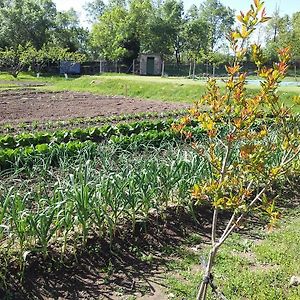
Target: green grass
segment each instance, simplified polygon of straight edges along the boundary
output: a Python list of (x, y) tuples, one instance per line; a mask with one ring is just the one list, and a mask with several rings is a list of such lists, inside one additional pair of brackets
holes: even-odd
[[(45, 89), (52, 91), (69, 91), (88, 92), (105, 95), (115, 95), (126, 96), (136, 98), (169, 101), (192, 102), (199, 99), (206, 89), (206, 81), (195, 80), (179, 77), (173, 77), (167, 78), (118, 74), (104, 74), (100, 76), (91, 76), (71, 77), (67, 80), (62, 76), (41, 77), (37, 78), (29, 74), (21, 73), (14, 82), (31, 81), (49, 84), (45, 87), (39, 87)], [(283, 102), (292, 105), (292, 97), (300, 95), (300, 87), (296, 86), (287, 86), (278, 88)], [(247, 85), (250, 94), (257, 92), (259, 87), (256, 85)], [(13, 80), (12, 76), (5, 74), (0, 74), (0, 80), (6, 81)], [(221, 82), (220, 86), (224, 88), (225, 84)], [(295, 111), (300, 111), (298, 106)]]
[[(29, 72), (22, 72), (17, 76), (19, 77), (15, 78), (11, 75), (5, 72), (1, 72), (0, 75), (0, 79), (1, 85), (6, 81), (12, 83), (18, 84), (28, 82), (46, 83), (50, 83), (54, 84), (62, 80), (65, 80), (64, 76), (54, 75), (43, 74), (38, 78), (37, 79), (36, 74)], [(77, 78), (75, 77), (70, 77), (73, 78)]]
[[(131, 75), (125, 76), (111, 76), (103, 75), (101, 76), (84, 76), (80, 78), (72, 80), (61, 80), (48, 89), (57, 91), (66, 90), (85, 92), (90, 92), (98, 94), (111, 95), (119, 95), (147, 99), (155, 99), (167, 101), (171, 101), (192, 102), (199, 99), (206, 89), (206, 82), (182, 78), (172, 78), (129, 76)], [(292, 104), (292, 97), (299, 95), (300, 89), (299, 87), (282, 87), (279, 89), (282, 96), (282, 100), (290, 105)], [(253, 93), (258, 90), (258, 86), (248, 84), (249, 92)], [(226, 86), (222, 83), (220, 83), (221, 87)]]
[(49, 89), (57, 91), (64, 90), (68, 90), (84, 92), (89, 92), (106, 95), (118, 95), (136, 98), (170, 101), (192, 102), (200, 98), (198, 97), (205, 92), (205, 82), (194, 81), (186, 79), (174, 78), (147, 77), (133, 76), (109, 76), (103, 75), (101, 76), (86, 76), (73, 80), (60, 81)]
[[(254, 240), (240, 234), (234, 234), (227, 243), (221, 250), (216, 259), (214, 272), (215, 278), (215, 283), (225, 295), (227, 299), (236, 300), (240, 299), (265, 300), (293, 300), (300, 299), (300, 287), (289, 287), (289, 281), (292, 275), (299, 275), (300, 271), (300, 258), (299, 254), (300, 244), (300, 217), (281, 223), (280, 229), (269, 234), (261, 232), (264, 236), (262, 240)], [(202, 277), (201, 269), (199, 266), (199, 257), (206, 257), (208, 250), (207, 246), (198, 254), (191, 252), (190, 248), (186, 247), (177, 252), (177, 259), (170, 263), (171, 275), (167, 274), (167, 284), (171, 293), (175, 294), (175, 299), (195, 299), (198, 284)], [(209, 299), (213, 299), (210, 294)]]

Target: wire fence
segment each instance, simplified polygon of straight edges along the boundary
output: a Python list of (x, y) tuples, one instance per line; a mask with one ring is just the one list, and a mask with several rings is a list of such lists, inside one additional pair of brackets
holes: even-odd
[[(216, 65), (208, 63), (199, 64), (187, 63), (178, 64), (174, 63), (162, 62), (161, 71), (158, 75), (169, 77), (167, 76), (180, 77), (194, 77), (198, 78), (205, 77), (221, 77), (226, 76), (226, 64)], [(80, 64), (80, 75), (95, 75), (103, 73), (112, 73), (133, 74), (140, 75), (140, 65), (138, 60), (134, 60), (130, 65), (118, 62), (106, 61), (103, 60), (99, 61), (88, 61)], [(296, 81), (300, 74), (300, 60), (292, 63), (288, 72), (288, 76), (295, 77)], [(53, 74), (60, 74), (60, 64), (49, 64), (45, 65), (41, 73)], [(243, 69), (250, 75), (256, 75), (256, 67), (253, 63), (249, 62), (244, 64)], [(0, 67), (0, 71), (8, 71), (4, 68)], [(28, 71), (28, 67), (25, 67), (23, 71)], [(72, 72), (68, 73), (72, 75)]]

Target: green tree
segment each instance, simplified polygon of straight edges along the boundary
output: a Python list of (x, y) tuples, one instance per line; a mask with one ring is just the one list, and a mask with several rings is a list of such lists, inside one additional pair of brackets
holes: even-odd
[(234, 11), (230, 8), (225, 6), (218, 0), (207, 0), (202, 4), (200, 5), (199, 12), (199, 17), (202, 21), (206, 23), (206, 33), (208, 41), (207, 46), (205, 53), (208, 57), (213, 57), (212, 53), (216, 52), (224, 46), (224, 41), (228, 35), (234, 23)]
[(76, 11), (72, 8), (62, 12), (57, 12), (55, 20), (54, 29), (51, 35), (51, 40), (50, 38), (51, 43), (59, 47), (64, 48), (68, 48), (72, 52), (78, 51), (85, 52), (86, 50), (86, 46), (88, 38), (88, 31), (81, 27), (79, 17)]
[(87, 2), (84, 6), (84, 7), (88, 20), (89, 23), (95, 23), (104, 12), (105, 8), (106, 7), (104, 2), (101, 0), (94, 0)]
[(9, 47), (15, 47), (26, 44), (27, 42), (31, 42), (34, 47), (39, 48), (48, 40), (54, 25), (54, 22), (56, 14), (56, 8), (54, 3), (50, 0), (2, 0), (3, 6), (0, 6), (0, 18), (1, 22), (0, 31), (0, 48)]
[(145, 43), (149, 39), (148, 28), (148, 21), (150, 17), (154, 12), (154, 9), (151, 0), (131, 0), (129, 3), (129, 7), (128, 11), (127, 20), (126, 21), (128, 25), (128, 36), (126, 42), (125, 40), (125, 45), (128, 50), (127, 59), (128, 62), (132, 62), (132, 60), (137, 58), (140, 52), (145, 52)]
[(16, 79), (18, 75), (26, 66), (30, 66), (32, 61), (35, 54), (35, 49), (32, 45), (32, 44), (27, 42), (25, 46), (19, 45), (17, 47), (13, 48), (4, 48), (6, 49), (0, 51), (0, 66), (3, 68)]
[(292, 55), (293, 60), (300, 58), (300, 46), (299, 42), (300, 38), (300, 12), (295, 12), (290, 18), (288, 15), (280, 17), (278, 13), (275, 14), (273, 19), (269, 23), (266, 30), (267, 36), (266, 42), (267, 58), (270, 62), (276, 60), (276, 53), (279, 48), (287, 47), (287, 46), (291, 47)]
[(129, 37), (128, 27), (125, 21), (126, 21), (128, 14), (125, 8), (120, 6), (116, 6), (109, 10), (106, 10), (103, 14), (99, 19), (99, 21), (92, 26), (91, 35), (91, 44), (94, 49), (98, 52), (101, 58), (109, 60), (116, 61), (122, 58), (127, 54), (127, 49), (125, 48), (124, 41)]
[(150, 17), (147, 26), (147, 36), (143, 44), (143, 50), (150, 52), (159, 53), (163, 55), (172, 56), (174, 53), (177, 63), (180, 63), (183, 44), (182, 28), (183, 26), (183, 2), (174, 0), (166, 0), (155, 9), (154, 13)]
[(208, 38), (206, 30), (207, 26), (206, 22), (202, 19), (198, 17), (200, 16), (194, 11), (191, 15), (188, 13), (187, 20), (184, 25), (183, 29), (184, 43), (184, 49), (186, 53), (189, 60), (201, 60), (203, 57), (203, 55), (206, 51), (208, 42)]
[(92, 47), (97, 50), (103, 58), (111, 60), (117, 60), (122, 59), (123, 62), (130, 64), (133, 59), (137, 58), (140, 51), (144, 51), (144, 42), (148, 40), (149, 37), (147, 25), (149, 17), (153, 14), (153, 8), (151, 0), (131, 0), (128, 4), (122, 3), (125, 5), (117, 5), (116, 1), (112, 1), (108, 4), (107, 8), (96, 24), (92, 27), (91, 38)]

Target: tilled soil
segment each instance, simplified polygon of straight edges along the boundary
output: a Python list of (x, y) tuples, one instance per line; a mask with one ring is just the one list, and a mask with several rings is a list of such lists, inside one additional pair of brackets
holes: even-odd
[(183, 103), (178, 103), (166, 102), (155, 100), (141, 100), (118, 96), (102, 96), (89, 93), (65, 92), (43, 92), (32, 90), (13, 91), (6, 91), (0, 92), (0, 124), (11, 123), (39, 121), (56, 120), (64, 120), (74, 118), (105, 116), (117, 115), (144, 112), (161, 112), (179, 109), (183, 109), (189, 106), (189, 104)]
[(0, 288), (0, 299), (23, 300), (99, 300), (103, 299), (112, 300), (125, 300), (129, 299), (146, 300), (169, 300), (167, 288), (164, 284), (168, 268), (166, 264), (176, 258), (167, 253), (184, 244), (187, 237), (193, 234), (199, 233), (204, 243), (208, 242), (208, 237), (210, 230), (209, 220), (212, 214), (208, 208), (203, 207), (195, 212), (199, 217), (198, 223), (193, 220), (188, 212), (181, 207), (174, 207), (166, 211), (163, 218), (155, 214), (151, 215), (145, 223), (138, 223), (133, 234), (131, 223), (125, 224), (118, 230), (112, 244), (106, 239), (94, 237), (90, 237), (85, 248), (75, 254), (70, 252), (63, 262), (54, 248), (49, 250), (49, 256), (46, 260), (40, 255), (29, 253), (26, 259), (27, 263), (25, 268), (24, 277), (22, 282), (15, 266), (9, 265), (5, 290)]

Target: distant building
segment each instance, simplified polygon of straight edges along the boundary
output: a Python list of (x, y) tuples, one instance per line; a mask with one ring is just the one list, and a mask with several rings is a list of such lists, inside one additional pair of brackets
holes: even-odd
[(161, 75), (162, 67), (162, 59), (161, 55), (157, 54), (145, 54), (141, 53), (139, 57), (140, 69), (140, 75)]

